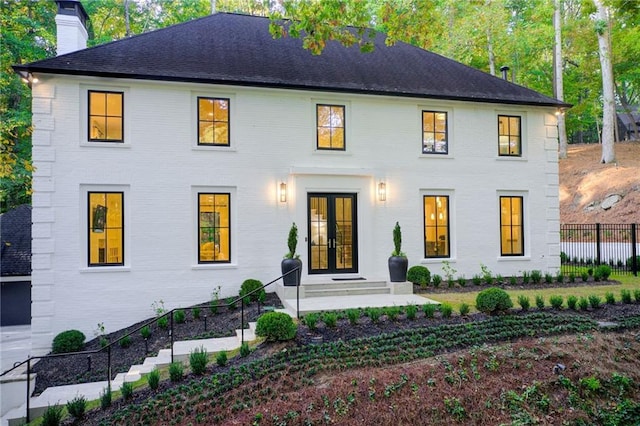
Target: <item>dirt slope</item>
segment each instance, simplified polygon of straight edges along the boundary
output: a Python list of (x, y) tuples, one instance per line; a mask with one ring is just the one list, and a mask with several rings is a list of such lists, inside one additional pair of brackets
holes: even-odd
[[(615, 145), (617, 164), (600, 164), (601, 144), (589, 144), (569, 145), (568, 158), (560, 161), (559, 165), (560, 173), (560, 207), (561, 223), (640, 223), (640, 142), (622, 142)], [(607, 210), (603, 209), (601, 203), (608, 197), (616, 193), (623, 198)]]

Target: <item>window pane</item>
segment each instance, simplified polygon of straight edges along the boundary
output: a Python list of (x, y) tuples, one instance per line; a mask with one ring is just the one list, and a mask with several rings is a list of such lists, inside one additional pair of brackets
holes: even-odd
[(434, 119), (434, 113), (427, 112), (423, 112), (423, 131), (426, 132), (432, 132), (435, 130)]
[(521, 119), (517, 116), (498, 116), (499, 146), (499, 155), (508, 156), (521, 156), (521, 144), (520, 127)]
[(106, 129), (106, 117), (94, 116), (90, 116), (90, 139), (105, 139), (107, 134)]
[(318, 128), (318, 147), (321, 148), (331, 148), (331, 129), (327, 128)]
[(199, 120), (213, 121), (213, 99), (200, 98), (198, 99), (199, 107)]
[(215, 137), (214, 142), (218, 144), (225, 144), (225, 145), (229, 143), (228, 132), (228, 123), (217, 123), (219, 122), (215, 123)]
[(199, 220), (199, 262), (226, 262), (230, 261), (230, 223), (229, 194), (199, 194), (198, 200), (199, 204), (198, 208)]
[(523, 244), (523, 197), (500, 197), (501, 221), (501, 255), (524, 255)]
[(331, 127), (344, 127), (344, 111), (343, 107), (331, 107), (331, 124), (330, 122)]
[(425, 196), (423, 200), (424, 206), (425, 240), (425, 257), (449, 257), (449, 237), (448, 214), (448, 196)]
[(113, 116), (122, 117), (122, 95), (115, 93), (107, 93), (107, 114), (105, 114), (109, 116)]
[(99, 92), (90, 92), (90, 110), (91, 114), (96, 115), (102, 115), (102, 116), (106, 115), (106, 94)]
[(520, 133), (519, 128), (519, 124), (520, 122), (519, 117), (510, 117), (509, 120), (509, 134), (512, 135), (519, 135)]
[(89, 91), (89, 112), (88, 135), (89, 140), (104, 141), (114, 141), (121, 142), (123, 139), (123, 93), (101, 92)]
[(317, 148), (322, 149), (330, 149), (343, 150), (345, 147), (345, 107), (336, 105), (317, 105)]
[(340, 149), (344, 148), (344, 129), (340, 128), (333, 128), (335, 129), (331, 129), (331, 147), (335, 149)]
[(431, 153), (448, 154), (447, 124), (447, 112), (442, 112), (422, 111), (423, 122), (422, 151), (424, 153)]
[(214, 121), (221, 121), (228, 122), (228, 101), (221, 99), (216, 99), (214, 103)]
[(107, 117), (106, 124), (107, 122), (107, 130), (106, 139), (111, 140), (122, 140), (122, 119), (113, 117)]
[(121, 265), (124, 263), (123, 220), (123, 193), (88, 193), (89, 221), (89, 266), (108, 265)]
[(436, 121), (435, 122), (435, 130), (438, 132), (445, 132), (446, 130), (446, 114), (442, 113), (439, 113), (435, 114)]
[(318, 121), (318, 126), (321, 127), (330, 127), (330, 107), (328, 106), (323, 106), (319, 105), (317, 109)]
[(202, 123), (201, 121), (199, 128), (199, 144), (212, 144), (214, 139), (214, 127), (212, 123)]

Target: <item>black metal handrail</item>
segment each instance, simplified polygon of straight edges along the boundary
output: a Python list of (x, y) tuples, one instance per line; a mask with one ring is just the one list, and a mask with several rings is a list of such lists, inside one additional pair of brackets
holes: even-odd
[[(112, 374), (111, 363), (111, 347), (126, 338), (139, 331), (143, 328), (157, 323), (160, 319), (168, 316), (170, 321), (169, 333), (171, 352), (171, 362), (174, 363), (174, 346), (173, 319), (175, 311), (188, 309), (191, 310), (200, 308), (196, 307), (180, 308), (175, 308), (143, 324), (126, 334), (98, 349), (70, 353), (50, 354), (38, 356), (30, 356), (24, 361), (14, 363), (13, 367), (1, 373), (0, 377), (4, 376), (14, 370), (27, 363), (27, 381), (26, 385), (27, 389), (26, 406), (26, 422), (30, 423), (30, 395), (31, 361), (35, 360), (70, 356), (91, 355), (107, 350), (107, 392), (111, 393), (111, 378)], [(236, 305), (239, 301), (241, 305), (241, 344), (244, 344), (244, 301), (248, 299), (251, 295), (265, 289), (268, 286), (278, 281), (291, 273), (296, 273), (296, 278), (300, 266), (263, 285), (244, 295), (238, 297), (225, 304), (210, 305), (211, 307), (220, 308), (229, 308)], [(296, 315), (299, 320), (299, 289), (300, 283), (297, 278), (296, 283), (297, 290), (296, 295), (297, 302)], [(206, 314), (205, 316), (205, 332), (206, 330)], [(89, 371), (91, 364), (89, 357)]]

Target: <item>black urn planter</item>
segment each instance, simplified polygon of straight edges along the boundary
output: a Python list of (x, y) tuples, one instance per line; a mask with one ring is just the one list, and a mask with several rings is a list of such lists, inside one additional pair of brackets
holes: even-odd
[[(281, 269), (283, 277), (283, 281), (285, 286), (296, 286), (300, 283), (302, 267), (302, 263), (300, 259), (294, 258), (287, 258), (282, 260), (281, 265)], [(284, 275), (288, 272), (295, 269), (298, 268), (297, 272), (293, 272), (286, 275)]]
[(388, 260), (389, 271), (390, 275), (390, 282), (404, 282), (406, 281), (408, 265), (408, 261), (407, 257), (397, 256), (391, 256)]

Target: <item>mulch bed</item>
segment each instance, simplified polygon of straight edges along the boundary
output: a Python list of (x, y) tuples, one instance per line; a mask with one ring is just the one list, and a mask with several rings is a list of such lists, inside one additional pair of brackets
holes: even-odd
[[(413, 328), (473, 322), (488, 318), (485, 314), (477, 313), (465, 316), (455, 314), (450, 318), (442, 318), (438, 312), (433, 318), (427, 318), (420, 309), (415, 320), (408, 320), (403, 313), (393, 322), (383, 315), (378, 323), (374, 323), (367, 317), (361, 317), (356, 325), (351, 325), (347, 319), (339, 319), (336, 328), (328, 328), (320, 321), (316, 330), (310, 330), (301, 322), (295, 341), (286, 345), (305, 345), (367, 337)], [(91, 370), (88, 371), (89, 359), (86, 355), (44, 359), (36, 363), (32, 370), (38, 374), (34, 394), (38, 394), (48, 387), (86, 382), (107, 380), (107, 352), (103, 352), (91, 355)], [(196, 337), (203, 338), (231, 336), (240, 325), (240, 309), (221, 309), (214, 315), (209, 312), (207, 304), (202, 304), (202, 318), (195, 320), (187, 308), (187, 318), (184, 324), (174, 324), (174, 341), (192, 339)], [(146, 349), (144, 339), (137, 333), (132, 334), (132, 345), (125, 349), (116, 344), (111, 347), (112, 378), (119, 372), (126, 372), (131, 365), (142, 363), (145, 357), (154, 356), (161, 348), (170, 348), (170, 340), (167, 330), (163, 330), (154, 325)], [(545, 312), (552, 312), (561, 315), (585, 315), (597, 320), (610, 320), (624, 316), (640, 314), (640, 304), (618, 304), (612, 305), (603, 304), (600, 308), (583, 311), (555, 310), (546, 307)], [(584, 285), (610, 285), (618, 282), (592, 282), (584, 283), (577, 279), (575, 283), (532, 284), (512, 286), (502, 285), (505, 290), (569, 287)], [(471, 285), (464, 287), (459, 286), (422, 289), (418, 285), (415, 292), (426, 295), (456, 291), (460, 292), (477, 291), (487, 287)], [(280, 349), (278, 345), (270, 344), (262, 344), (249, 357), (230, 361), (230, 365), (262, 357)], [(253, 303), (245, 309), (245, 321), (255, 321), (263, 311), (259, 311), (258, 303)], [(142, 322), (106, 336), (109, 340), (114, 340), (143, 324)], [(274, 292), (267, 295), (266, 305), (281, 307), (280, 301)], [(101, 348), (97, 337), (86, 344), (85, 350), (95, 350)], [(203, 317), (207, 314), (207, 328), (205, 332)], [(519, 309), (513, 309), (514, 314), (525, 314)], [(538, 311), (533, 306), (531, 311)]]

